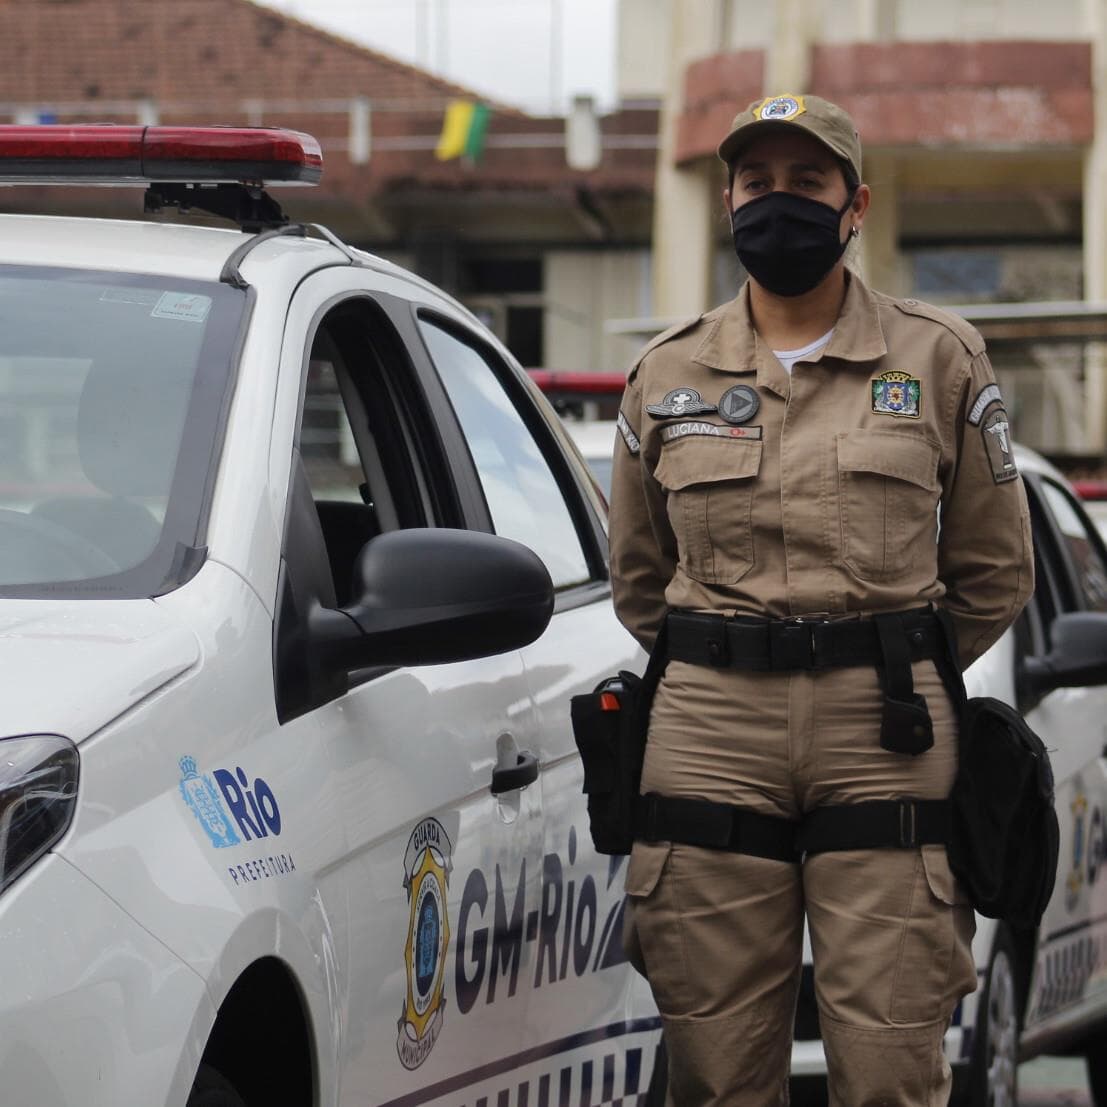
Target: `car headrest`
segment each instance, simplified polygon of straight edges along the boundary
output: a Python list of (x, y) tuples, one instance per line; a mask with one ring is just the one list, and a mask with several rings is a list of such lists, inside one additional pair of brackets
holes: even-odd
[(100, 489), (118, 496), (167, 496), (175, 467), (191, 386), (191, 374), (184, 380), (180, 374), (168, 374), (155, 367), (147, 371), (132, 365), (92, 364), (79, 401), (77, 420), (78, 453), (87, 478)]

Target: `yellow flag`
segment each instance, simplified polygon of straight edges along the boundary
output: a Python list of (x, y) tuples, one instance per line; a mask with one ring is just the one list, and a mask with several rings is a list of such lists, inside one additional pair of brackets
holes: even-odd
[(476, 105), (471, 101), (453, 100), (448, 103), (440, 136), (436, 148), (435, 153), (437, 160), (446, 160), (460, 156), (465, 150)]

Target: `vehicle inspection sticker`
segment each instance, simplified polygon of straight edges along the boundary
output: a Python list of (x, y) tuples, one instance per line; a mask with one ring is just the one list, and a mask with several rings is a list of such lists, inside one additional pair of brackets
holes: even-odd
[(166, 291), (158, 300), (151, 313), (151, 317), (173, 319), (201, 323), (206, 319), (212, 303), (211, 298), (203, 295)]

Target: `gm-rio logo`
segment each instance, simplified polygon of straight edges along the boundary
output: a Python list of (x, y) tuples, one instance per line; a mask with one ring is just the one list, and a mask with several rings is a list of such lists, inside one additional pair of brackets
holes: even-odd
[(182, 796), (216, 848), (224, 848), (259, 839), (280, 835), (282, 823), (279, 806), (271, 787), (261, 777), (251, 780), (243, 768), (236, 766), (234, 771), (219, 767), (210, 775), (200, 776), (195, 758), (186, 755), (179, 760), (182, 777), (178, 785)]

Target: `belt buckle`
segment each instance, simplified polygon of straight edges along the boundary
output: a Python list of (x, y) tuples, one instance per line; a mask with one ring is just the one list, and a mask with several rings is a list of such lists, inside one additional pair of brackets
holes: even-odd
[(816, 628), (826, 623), (826, 619), (817, 617), (797, 616), (782, 620), (774, 620), (769, 625), (769, 645), (770, 667), (773, 671), (807, 670), (816, 668)]

